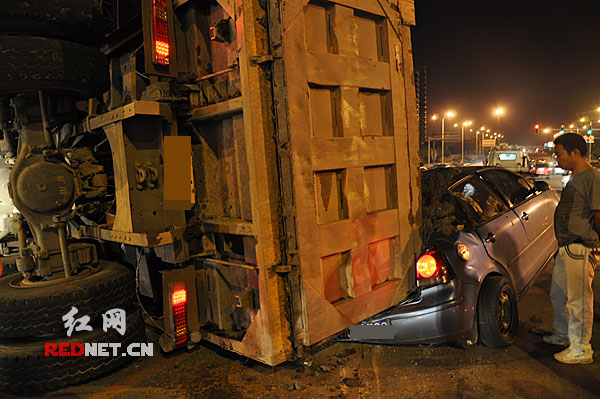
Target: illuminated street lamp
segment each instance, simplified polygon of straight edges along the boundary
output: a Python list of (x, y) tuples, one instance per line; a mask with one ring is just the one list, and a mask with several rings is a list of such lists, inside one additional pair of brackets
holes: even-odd
[[(570, 124), (569, 127), (569, 129), (576, 129), (576, 132), (579, 133), (579, 126), (575, 126), (575, 124)], [(581, 122), (585, 121), (585, 118), (582, 117), (580, 120)]]
[(462, 123), (461, 136), (461, 164), (464, 163), (464, 129), (466, 126), (470, 126), (472, 125), (472, 121), (465, 121)]

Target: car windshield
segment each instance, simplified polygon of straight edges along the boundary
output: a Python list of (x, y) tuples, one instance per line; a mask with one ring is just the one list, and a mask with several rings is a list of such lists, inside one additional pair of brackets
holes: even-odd
[(499, 157), (499, 160), (504, 161), (512, 161), (517, 159), (517, 154), (515, 153), (500, 153), (498, 157)]
[(523, 202), (532, 195), (533, 195), (531, 191), (532, 187), (529, 184), (526, 179), (505, 170), (491, 169), (493, 170), (487, 170), (482, 173), (486, 180), (495, 188), (497, 192), (504, 196), (513, 205)]

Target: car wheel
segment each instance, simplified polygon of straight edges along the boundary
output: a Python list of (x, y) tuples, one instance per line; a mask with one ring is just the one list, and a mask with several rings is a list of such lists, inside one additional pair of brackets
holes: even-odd
[[(136, 358), (127, 355), (128, 346), (132, 343), (146, 343), (144, 321), (138, 308), (126, 315), (126, 328), (123, 336), (115, 328), (108, 328), (106, 332), (101, 328), (96, 328), (89, 332), (75, 333), (70, 337), (57, 338), (49, 337), (34, 339), (21, 338), (0, 340), (0, 391), (6, 391), (21, 395), (29, 395), (48, 391), (87, 380), (105, 373), (123, 365)], [(116, 357), (111, 346), (107, 348), (108, 356), (85, 356), (81, 355), (63, 356), (47, 356), (45, 352), (46, 344), (51, 344), (50, 348), (57, 348), (59, 344), (74, 343), (83, 345), (97, 343), (120, 343)]]
[(0, 10), (0, 32), (5, 34), (46, 37), (68, 40), (88, 45), (98, 45), (104, 37), (104, 21), (99, 3), (95, 0), (19, 0), (17, 1), (4, 1)]
[(20, 283), (22, 279), (20, 274), (9, 275), (0, 279), (0, 338), (10, 338), (29, 337), (50, 334), (56, 334), (67, 335), (62, 316), (70, 312), (72, 305), (78, 309), (75, 319), (86, 315), (90, 317), (90, 325), (101, 321), (104, 312), (114, 308), (130, 309), (136, 302), (135, 293), (135, 280), (134, 273), (125, 267), (117, 263), (105, 261), (100, 261), (101, 269), (95, 273), (91, 273), (80, 278), (74, 278), (57, 284), (28, 287), (24, 288)]
[(2, 57), (0, 64), (0, 93), (19, 93), (29, 91), (46, 91), (71, 93), (82, 98), (90, 98), (101, 94), (109, 88), (108, 62), (106, 56), (97, 49), (68, 41), (38, 37), (16, 36), (0, 36), (0, 53)]
[(518, 310), (516, 296), (512, 287), (508, 280), (504, 277), (498, 276), (493, 276), (486, 279), (482, 287), (478, 305), (479, 340), (486, 346), (493, 347), (506, 347), (512, 344), (515, 340), (518, 328)]

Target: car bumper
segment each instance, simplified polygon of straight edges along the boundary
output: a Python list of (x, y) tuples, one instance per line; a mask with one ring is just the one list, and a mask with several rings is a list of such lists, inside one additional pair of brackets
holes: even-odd
[[(470, 334), (474, 324), (477, 301), (469, 298), (476, 298), (476, 284), (465, 284), (456, 279), (446, 284), (442, 284), (421, 290), (419, 295), (408, 303), (397, 306), (374, 317), (356, 326), (352, 326), (342, 340), (381, 343), (401, 343), (408, 344), (430, 342), (446, 342), (463, 338)], [(382, 322), (389, 325), (381, 325)]]

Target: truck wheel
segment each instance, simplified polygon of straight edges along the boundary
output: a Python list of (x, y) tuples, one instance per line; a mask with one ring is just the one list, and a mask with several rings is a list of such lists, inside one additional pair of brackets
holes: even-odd
[[(78, 333), (66, 338), (41, 338), (37, 340), (25, 339), (0, 340), (0, 390), (22, 395), (40, 393), (81, 382), (105, 373), (125, 364), (135, 358), (126, 355), (129, 344), (134, 343), (146, 343), (144, 324), (138, 308), (127, 314), (125, 334), (123, 336), (113, 328), (109, 328), (105, 333), (101, 327), (90, 332)], [(116, 356), (113, 356), (112, 347), (107, 348), (109, 356), (46, 356), (45, 349), (45, 344), (54, 349), (65, 343), (79, 343), (83, 345), (94, 343), (121, 343)], [(139, 353), (140, 348), (134, 348)], [(73, 349), (69, 345), (69, 352)]]
[(21, 274), (0, 278), (0, 338), (7, 338), (30, 337), (51, 334), (67, 335), (62, 316), (70, 311), (73, 305), (78, 311), (74, 318), (78, 318), (86, 315), (90, 317), (90, 325), (101, 322), (103, 313), (114, 308), (130, 309), (136, 302), (135, 293), (135, 278), (133, 272), (118, 263), (103, 261), (100, 262), (101, 270), (93, 274), (77, 279), (73, 279), (57, 284), (40, 286), (29, 288), (16, 288), (15, 284), (22, 280)]
[(58, 92), (67, 92), (77, 95), (82, 98), (94, 97), (105, 92), (109, 88), (108, 62), (104, 54), (94, 48), (62, 40), (36, 37), (18, 36), (0, 36), (0, 53), (2, 57), (0, 64), (0, 93), (16, 93), (40, 90)]
[(506, 347), (512, 344), (516, 338), (518, 327), (518, 310), (516, 298), (514, 291), (510, 283), (505, 277), (497, 276), (493, 276), (486, 279), (482, 287), (478, 307), (479, 333), (479, 337), (481, 341), (485, 346), (494, 347)]
[(101, 9), (96, 0), (31, 0), (5, 1), (0, 8), (0, 32), (6, 34), (46, 37), (69, 40), (83, 44), (96, 45), (100, 43), (104, 36), (104, 22)]

